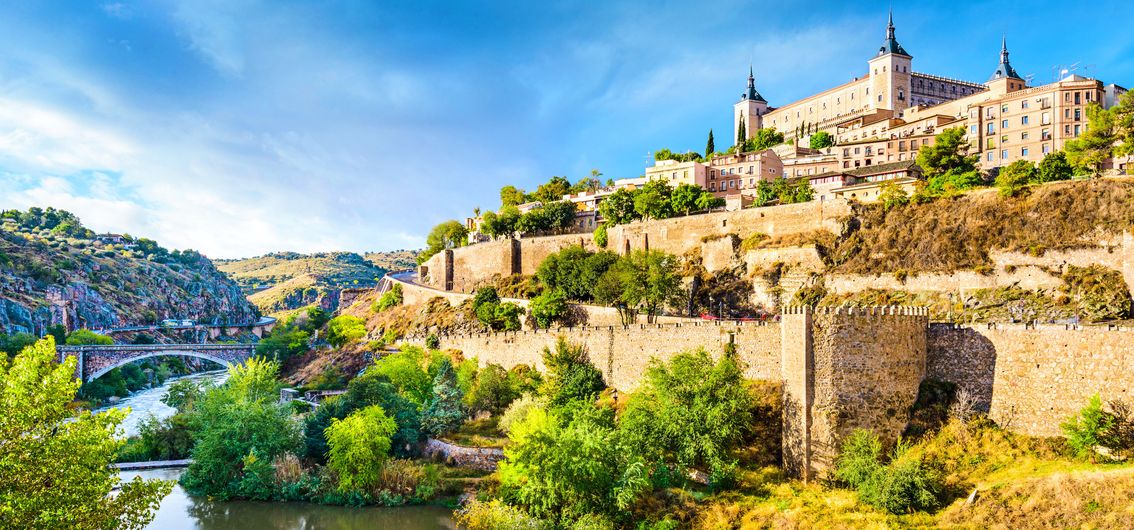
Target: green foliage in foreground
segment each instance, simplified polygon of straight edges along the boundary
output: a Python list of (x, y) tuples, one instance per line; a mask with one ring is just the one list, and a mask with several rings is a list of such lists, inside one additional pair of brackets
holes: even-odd
[(380, 475), (391, 446), (391, 437), (397, 429), (395, 421), (387, 416), (379, 405), (371, 405), (352, 413), (343, 420), (334, 419), (324, 432), (329, 448), (327, 466), (338, 475), (340, 490), (369, 489), (378, 486), (380, 482)]
[(939, 506), (942, 489), (940, 477), (918, 458), (909, 454), (909, 444), (899, 440), (894, 449), (888, 464), (881, 463), (882, 446), (877, 436), (870, 431), (858, 430), (845, 440), (836, 467), (837, 478), (857, 491), (862, 501), (895, 514), (900, 514), (920, 510), (933, 510)]
[(73, 357), (57, 364), (54, 338), (48, 337), (24, 349), (12, 362), (0, 356), (0, 519), (0, 528), (85, 529), (142, 529), (151, 521), (162, 498), (171, 491), (172, 482), (136, 479), (121, 485), (117, 471), (109, 466), (123, 442), (112, 435), (128, 411), (115, 409), (95, 415), (83, 410), (76, 418), (69, 405), (75, 398), (80, 382), (74, 378), (76, 361)]
[(277, 403), (278, 363), (251, 359), (245, 364), (230, 368), (229, 378), (223, 385), (209, 390), (196, 404), (192, 419), (196, 442), (192, 455), (194, 461), (182, 476), (181, 483), (189, 493), (220, 498), (243, 497), (265, 500), (263, 467), (277, 457), (298, 451), (301, 441), (298, 428), (290, 416), (290, 409)]

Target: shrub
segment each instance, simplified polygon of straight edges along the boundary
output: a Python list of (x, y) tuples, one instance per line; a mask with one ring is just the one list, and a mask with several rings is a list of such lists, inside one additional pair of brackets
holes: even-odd
[(1116, 444), (1115, 434), (1116, 420), (1113, 415), (1103, 410), (1101, 396), (1097, 392), (1089, 400), (1087, 405), (1075, 416), (1070, 417), (1061, 427), (1067, 439), (1067, 443), (1079, 458), (1090, 456), (1093, 460), (1096, 454), (1095, 448), (1099, 446), (1113, 448)]
[(327, 339), (333, 346), (340, 347), (358, 340), (366, 335), (366, 331), (365, 322), (361, 318), (350, 315), (341, 315), (330, 320), (328, 324)]
[(112, 338), (104, 335), (98, 334), (87, 329), (78, 329), (70, 333), (66, 339), (66, 345), (70, 346), (81, 345), (111, 345), (114, 343)]
[(489, 364), (477, 374), (476, 379), (466, 399), (470, 411), (484, 411), (494, 414), (499, 414), (518, 397), (518, 394), (510, 384), (507, 371), (497, 364)]
[(533, 394), (526, 394), (512, 402), (502, 414), (498, 424), (499, 428), (506, 433), (510, 433), (512, 426), (519, 422), (524, 421), (527, 416), (533, 409), (542, 408), (544, 405), (541, 399)]
[(401, 284), (394, 283), (391, 289), (385, 293), (376, 301), (372, 307), (373, 312), (381, 312), (395, 306), (401, 305), (404, 300), (403, 290)]
[(549, 527), (539, 520), (530, 516), (522, 510), (505, 504), (498, 500), (484, 502), (477, 500), (473, 500), (464, 508), (456, 513), (456, 522), (459, 527), (469, 530), (543, 530)]
[(545, 291), (531, 301), (531, 309), (532, 315), (535, 319), (538, 326), (542, 328), (549, 328), (553, 322), (560, 320), (567, 312), (568, 307), (564, 293), (558, 289), (550, 289)]
[(1016, 196), (1027, 184), (1036, 180), (1038, 172), (1035, 165), (1031, 162), (1027, 160), (1018, 160), (1007, 166), (1001, 169), (995, 180), (995, 183), (1001, 196), (1009, 197)]
[(387, 416), (380, 406), (372, 405), (354, 412), (342, 420), (334, 419), (324, 432), (329, 446), (327, 466), (338, 474), (340, 490), (368, 490), (379, 484), (382, 468), (391, 447), (391, 437), (397, 429), (395, 421)]
[(438, 349), (440, 346), (440, 338), (436, 334), (432, 333), (426, 337), (425, 346), (429, 349)]
[(855, 489), (862, 501), (896, 514), (906, 513), (917, 510), (931, 510), (938, 506), (941, 487), (938, 477), (920, 459), (909, 455), (909, 445), (901, 440), (895, 446), (889, 465), (883, 465), (880, 460), (882, 449), (881, 443), (875, 433), (859, 429), (847, 438), (842, 447), (842, 453), (836, 463), (835, 477)]
[(593, 235), (595, 243), (598, 247), (602, 248), (606, 248), (608, 241), (608, 233), (605, 224), (603, 224), (598, 226), (595, 230)]

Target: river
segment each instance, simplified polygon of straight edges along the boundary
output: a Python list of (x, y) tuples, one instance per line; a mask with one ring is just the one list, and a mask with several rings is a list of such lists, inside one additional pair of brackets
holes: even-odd
[[(189, 496), (179, 486), (175, 486), (171, 494), (164, 498), (153, 522), (149, 525), (148, 530), (359, 530), (363, 529), (422, 530), (455, 529), (450, 510), (439, 506), (419, 506), (392, 508), (374, 507), (359, 508), (300, 503), (274, 503), (239, 501), (222, 502)], [(122, 426), (127, 436), (135, 435), (140, 421), (151, 414), (160, 418), (174, 414), (175, 410), (160, 402), (172, 379), (159, 387), (138, 392), (120, 401), (114, 408), (130, 407), (131, 411)], [(127, 482), (136, 476), (176, 480), (182, 471), (178, 469), (122, 472), (121, 479)], [(191, 375), (179, 379), (189, 378), (222, 382), (226, 376), (225, 370)]]

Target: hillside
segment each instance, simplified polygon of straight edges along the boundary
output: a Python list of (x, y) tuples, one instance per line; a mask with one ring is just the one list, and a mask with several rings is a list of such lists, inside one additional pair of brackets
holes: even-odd
[(363, 257), (377, 266), (391, 271), (395, 271), (416, 268), (416, 258), (420, 251), (414, 250), (396, 250), (398, 251), (378, 252), (366, 252)]
[(368, 253), (365, 258), (359, 254), (347, 252), (337, 252), (306, 254), (290, 252), (273, 253), (253, 258), (217, 261), (218, 268), (239, 284), (250, 300), (266, 314), (277, 314), (313, 305), (332, 310), (337, 309), (339, 292), (343, 289), (373, 287), (387, 271), (405, 268), (413, 262), (414, 253), (409, 251), (396, 251), (387, 253)]
[(168, 251), (152, 240), (127, 237), (98, 238), (73, 215), (61, 210), (32, 208), (28, 212), (6, 211), (0, 216), (0, 333), (30, 332), (40, 335), (48, 325), (63, 324), (69, 328), (106, 328), (157, 322), (166, 318), (192, 319), (199, 322), (243, 324), (255, 321), (258, 317), (235, 283), (219, 272), (208, 258), (192, 250)]

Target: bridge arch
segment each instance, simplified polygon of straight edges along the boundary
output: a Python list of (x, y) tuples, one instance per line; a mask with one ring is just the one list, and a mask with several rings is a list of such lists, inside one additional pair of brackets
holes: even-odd
[(136, 361), (159, 356), (169, 356), (192, 357), (209, 360), (225, 366), (243, 362), (253, 356), (255, 347), (253, 344), (157, 344), (155, 345), (108, 345), (62, 346), (58, 348), (60, 362), (69, 357), (77, 357), (76, 377), (84, 382), (92, 381), (114, 369)]
[(84, 383), (93, 381), (112, 370), (126, 365), (146, 359), (156, 357), (176, 356), (185, 357), (193, 357), (208, 360), (219, 364), (226, 367), (230, 367), (235, 363), (231, 360), (224, 359), (216, 356), (198, 352), (188, 351), (168, 350), (151, 353), (147, 353), (133, 357), (121, 359), (113, 364), (104, 367), (91, 374), (87, 375), (83, 380)]

